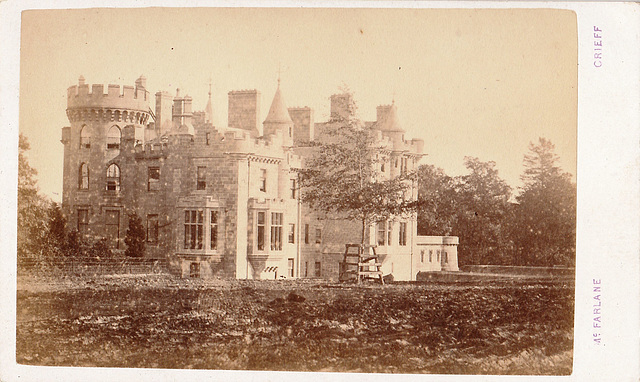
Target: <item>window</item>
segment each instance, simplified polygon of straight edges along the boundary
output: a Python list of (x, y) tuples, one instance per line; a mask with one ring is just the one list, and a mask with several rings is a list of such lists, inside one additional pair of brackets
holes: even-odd
[(295, 224), (289, 224), (289, 228), (288, 241), (290, 243), (295, 243)]
[(395, 168), (399, 167), (398, 166), (398, 160), (396, 157), (395, 162)]
[(321, 263), (320, 261), (316, 261), (315, 264), (315, 277), (321, 277)]
[(293, 128), (291, 125), (289, 128), (289, 136), (291, 139), (292, 135)]
[(82, 149), (84, 148), (89, 149), (91, 145), (91, 135), (89, 126), (83, 125), (81, 129), (80, 136), (80, 148)]
[(308, 261), (305, 261), (305, 266), (304, 277), (308, 277)]
[(439, 262), (440, 262), (440, 250), (437, 250), (436, 253), (437, 257), (436, 261)]
[(120, 191), (120, 171), (119, 167), (115, 164), (110, 164), (107, 170), (107, 181), (106, 190), (111, 191)]
[(108, 243), (111, 248), (119, 248), (119, 224), (120, 212), (117, 210), (105, 210), (105, 233)]
[(190, 278), (200, 278), (200, 263), (196, 262), (191, 262), (190, 265), (190, 274), (189, 272)]
[(380, 169), (382, 173), (383, 172), (384, 174), (385, 170), (385, 165), (384, 161), (381, 165)]
[(79, 234), (81, 237), (87, 234), (88, 233), (89, 219), (89, 210), (87, 209), (78, 209), (77, 211), (78, 215), (77, 220), (77, 230)]
[(275, 250), (278, 251), (282, 250), (282, 246), (283, 214), (281, 213), (271, 213), (271, 250)]
[(443, 252), (444, 263), (448, 263), (448, 254), (447, 252)]
[(262, 192), (266, 192), (267, 174), (267, 173), (266, 169), (261, 169), (260, 186), (260, 191)]
[(211, 211), (210, 220), (210, 249), (213, 250), (217, 250), (218, 234), (218, 211)]
[(407, 242), (407, 237), (406, 233), (407, 227), (407, 223), (405, 222), (401, 222), (399, 228), (399, 245), (404, 246), (406, 246)]
[(432, 258), (433, 250), (429, 250), (429, 260), (430, 264), (432, 262)]
[(421, 250), (420, 254), (421, 262), (422, 263), (426, 262), (425, 261), (425, 250)]
[(184, 235), (184, 249), (203, 249), (203, 211), (191, 210), (185, 210)]
[(118, 126), (112, 126), (109, 130), (107, 136), (107, 149), (120, 149), (121, 131)]
[(82, 163), (79, 168), (78, 187), (80, 189), (85, 189), (85, 190), (89, 188), (89, 169), (87, 164), (86, 163)]
[(206, 141), (206, 145), (210, 145), (210, 134), (208, 131), (205, 135)]
[(158, 167), (149, 167), (148, 170), (148, 191), (158, 191), (160, 188), (160, 168)]
[(309, 224), (305, 224), (305, 228), (304, 237), (305, 244), (309, 244)]
[(293, 258), (289, 258), (288, 261), (288, 269), (287, 271), (288, 277), (294, 278), (294, 260)]
[(386, 223), (387, 222), (383, 221), (377, 223), (377, 243), (380, 247), (385, 245), (386, 227)]
[(147, 242), (155, 245), (158, 241), (158, 236), (159, 222), (157, 214), (148, 214), (147, 217)]
[(290, 179), (290, 183), (291, 199), (295, 199), (296, 197), (296, 180), (294, 179)]
[(257, 250), (262, 251), (264, 250), (265, 244), (265, 237), (266, 213), (264, 212), (258, 212), (257, 215)]
[(392, 244), (392, 226), (391, 222), (388, 223), (387, 240), (387, 245), (391, 246)]
[(322, 232), (321, 228), (316, 228), (316, 233), (315, 242), (316, 244), (320, 244), (322, 240)]
[(206, 188), (206, 167), (202, 166), (198, 166), (197, 169), (197, 185), (196, 189), (199, 190), (205, 190)]

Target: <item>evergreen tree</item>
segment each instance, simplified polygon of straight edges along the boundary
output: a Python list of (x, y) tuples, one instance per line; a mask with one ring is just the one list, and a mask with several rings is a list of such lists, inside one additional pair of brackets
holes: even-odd
[(145, 250), (145, 240), (146, 236), (144, 227), (141, 218), (135, 213), (128, 214), (129, 222), (124, 241), (127, 247), (124, 254), (128, 257), (132, 257), (139, 258), (144, 256)]
[(576, 186), (571, 180), (570, 174), (562, 171), (557, 163), (559, 157), (554, 153), (555, 146), (548, 140), (540, 137), (537, 144), (530, 143), (528, 152), (524, 158), (525, 171), (521, 178), (524, 184), (520, 194), (516, 199), (519, 204), (515, 207), (514, 220), (512, 226), (512, 237), (518, 251), (518, 255), (522, 263), (532, 265), (573, 265), (575, 261), (576, 215)]

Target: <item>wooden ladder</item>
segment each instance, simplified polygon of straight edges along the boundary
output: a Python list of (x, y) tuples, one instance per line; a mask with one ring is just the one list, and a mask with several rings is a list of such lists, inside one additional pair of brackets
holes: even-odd
[[(346, 244), (343, 260), (340, 264), (340, 268), (339, 281), (353, 281), (359, 283), (367, 279), (377, 279), (384, 286), (384, 281), (378, 256), (376, 252), (376, 246), (367, 245), (363, 246), (359, 244)], [(367, 249), (371, 249), (371, 254)]]

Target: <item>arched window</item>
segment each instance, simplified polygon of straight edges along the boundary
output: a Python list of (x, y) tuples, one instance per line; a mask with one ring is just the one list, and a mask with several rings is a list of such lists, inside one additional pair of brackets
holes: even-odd
[(107, 149), (119, 149), (121, 136), (121, 131), (118, 126), (113, 125), (109, 130), (107, 136)]
[(78, 183), (78, 188), (81, 189), (85, 189), (85, 190), (89, 188), (89, 169), (87, 164), (86, 163), (82, 163), (79, 168)]
[(120, 191), (120, 171), (119, 167), (115, 164), (110, 164), (107, 170), (107, 179), (106, 190), (111, 191)]
[(91, 144), (91, 135), (89, 126), (83, 125), (81, 129), (80, 136), (80, 148), (90, 148)]

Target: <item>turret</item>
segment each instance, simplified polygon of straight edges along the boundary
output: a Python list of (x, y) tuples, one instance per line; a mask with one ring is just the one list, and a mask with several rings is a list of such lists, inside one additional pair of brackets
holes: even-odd
[(275, 135), (277, 131), (281, 131), (283, 138), (283, 145), (289, 147), (293, 145), (294, 124), (290, 116), (286, 105), (280, 90), (280, 80), (278, 77), (278, 85), (270, 108), (267, 116), (263, 124), (264, 136)]

